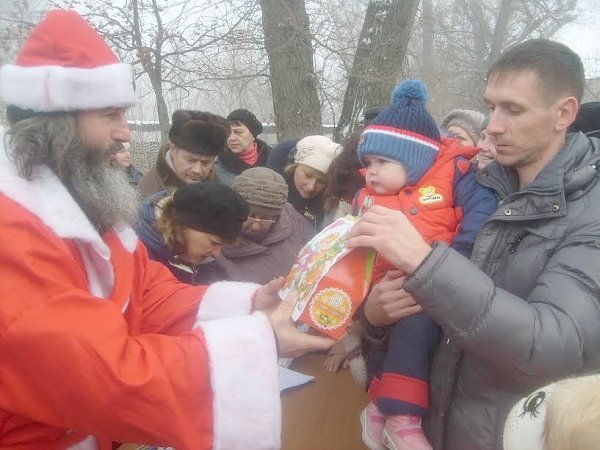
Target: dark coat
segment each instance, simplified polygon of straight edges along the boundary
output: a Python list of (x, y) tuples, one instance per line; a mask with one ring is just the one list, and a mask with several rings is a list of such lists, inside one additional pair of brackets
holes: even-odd
[(267, 167), (284, 176), (284, 168), (294, 163), (295, 147), (297, 143), (300, 139), (289, 139), (274, 146), (268, 156), (266, 163), (266, 167)]
[(516, 171), (493, 162), (477, 175), (481, 183), (495, 190), (500, 200), (499, 208), (486, 222), (477, 236), (470, 261), (444, 244), (438, 244), (403, 286), (423, 307), (425, 312), (442, 327), (445, 335), (434, 358), (430, 383), (431, 405), (425, 428), (434, 448), (448, 450), (502, 450), (502, 433), (507, 414), (517, 400), (539, 387), (562, 378), (600, 369), (600, 173), (600, 140), (590, 139), (580, 133), (567, 136), (566, 145), (529, 185), (520, 190)]
[(176, 255), (165, 243), (162, 236), (154, 227), (155, 221), (155, 207), (157, 203), (167, 195), (167, 191), (163, 191), (152, 196), (142, 203), (139, 218), (134, 228), (138, 236), (147, 248), (150, 259), (160, 262), (168, 268), (178, 280), (191, 285), (199, 285), (208, 284), (226, 279), (226, 273), (218, 266), (214, 260), (197, 266), (191, 267), (182, 263), (176, 259)]
[(222, 183), (232, 187), (234, 178), (245, 170), (254, 167), (264, 167), (271, 148), (268, 144), (258, 138), (256, 141), (257, 145), (258, 157), (256, 164), (250, 165), (243, 161), (238, 155), (234, 153), (228, 148), (223, 151), (218, 157), (215, 163), (215, 168), (218, 179)]
[(286, 203), (277, 221), (262, 241), (258, 243), (242, 236), (234, 244), (223, 247), (222, 254), (216, 258), (218, 264), (227, 271), (229, 281), (246, 281), (266, 284), (274, 278), (287, 275), (293, 264), (297, 255), (306, 242), (312, 238), (316, 232), (312, 225), (301, 217), (290, 204)]

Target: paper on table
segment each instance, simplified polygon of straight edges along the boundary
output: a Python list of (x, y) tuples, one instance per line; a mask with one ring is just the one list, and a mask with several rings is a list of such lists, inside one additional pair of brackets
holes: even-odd
[(285, 367), (279, 366), (279, 376), (280, 392), (286, 389), (298, 386), (305, 384), (313, 380), (315, 378), (312, 376), (306, 375), (289, 369)]

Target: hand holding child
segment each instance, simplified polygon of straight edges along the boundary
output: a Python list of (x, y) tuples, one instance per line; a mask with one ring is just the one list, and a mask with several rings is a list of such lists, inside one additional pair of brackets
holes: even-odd
[(392, 324), (403, 318), (416, 314), (422, 311), (422, 307), (415, 302), (411, 295), (404, 290), (403, 286), (406, 276), (399, 271), (388, 271), (382, 280), (373, 287), (364, 305), (364, 315), (371, 324), (378, 327)]

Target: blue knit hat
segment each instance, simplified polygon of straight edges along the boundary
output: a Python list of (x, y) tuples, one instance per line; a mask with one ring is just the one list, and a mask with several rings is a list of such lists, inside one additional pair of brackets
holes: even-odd
[(406, 80), (396, 86), (392, 96), (392, 104), (378, 114), (376, 118), (367, 126), (362, 135), (358, 148), (358, 156), (363, 164), (365, 155), (371, 155), (400, 163), (404, 166), (407, 172), (407, 185), (413, 185), (422, 177), (433, 164), (438, 154), (441, 139), (437, 125), (424, 106), (429, 96), (426, 87), (420, 80)]

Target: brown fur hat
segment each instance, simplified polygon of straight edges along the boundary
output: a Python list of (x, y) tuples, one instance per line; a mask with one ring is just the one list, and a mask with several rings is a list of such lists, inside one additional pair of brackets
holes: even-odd
[(230, 132), (230, 127), (228, 121), (222, 117), (208, 112), (189, 110), (178, 110), (173, 113), (172, 120), (172, 124), (169, 134), (169, 138), (172, 143), (179, 148), (198, 154), (206, 156), (217, 156), (226, 148), (226, 142)]

